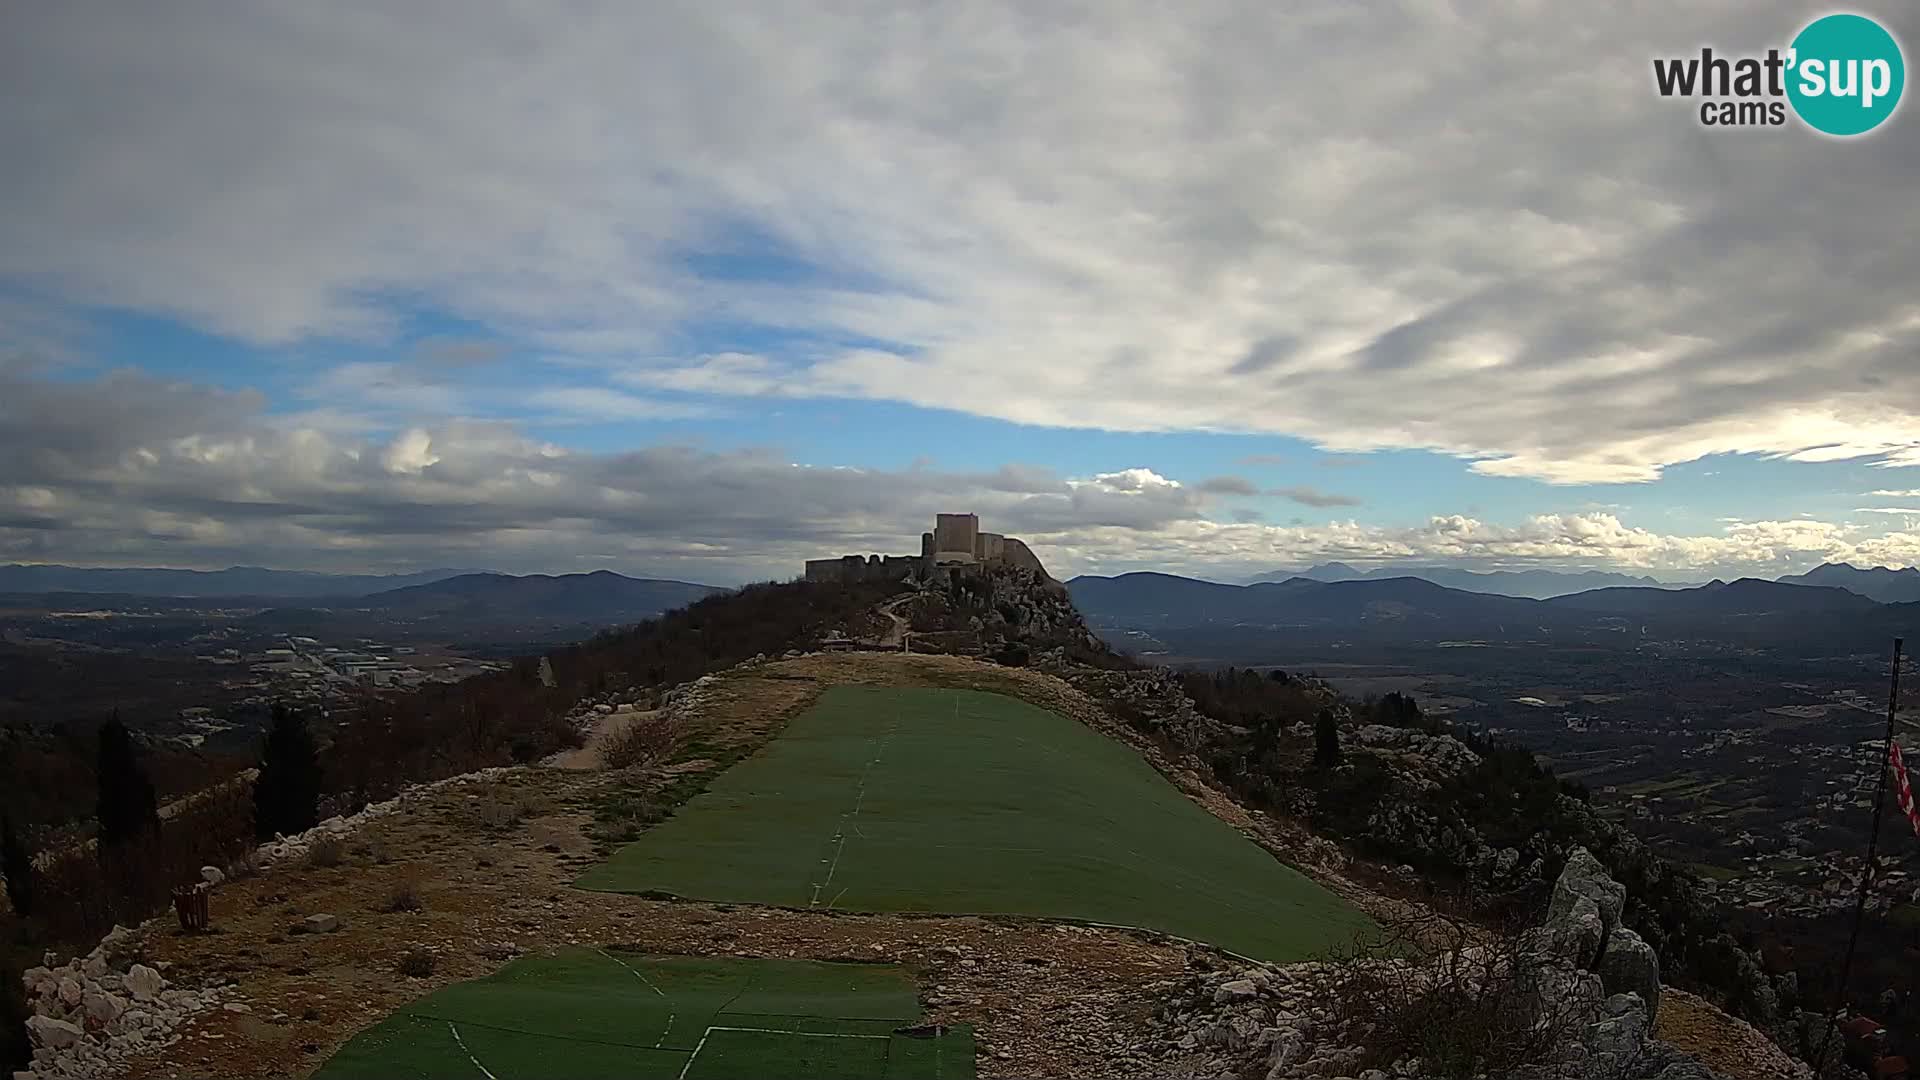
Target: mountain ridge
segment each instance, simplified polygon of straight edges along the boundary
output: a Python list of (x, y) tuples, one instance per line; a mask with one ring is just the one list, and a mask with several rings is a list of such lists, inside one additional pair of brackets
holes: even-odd
[(1251, 582), (1280, 581), (1295, 577), (1327, 583), (1412, 577), (1460, 590), (1520, 598), (1541, 599), (1607, 586), (1628, 586), (1679, 589), (1685, 585), (1660, 581), (1645, 575), (1636, 576), (1612, 571), (1499, 570), (1485, 571), (1434, 565), (1387, 565), (1363, 571), (1341, 561), (1317, 564), (1297, 573), (1276, 571), (1256, 576)]
[(401, 574), (337, 574), (236, 565), (217, 570), (191, 570), (153, 567), (98, 568), (50, 564), (0, 564), (0, 593), (36, 594), (57, 593), (86, 593), (207, 599), (228, 597), (305, 598), (359, 596), (480, 572), (467, 569), (442, 568)]

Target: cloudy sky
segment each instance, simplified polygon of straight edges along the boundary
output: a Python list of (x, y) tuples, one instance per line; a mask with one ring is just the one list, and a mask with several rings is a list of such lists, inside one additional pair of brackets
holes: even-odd
[[(1328, 559), (1627, 569), (1673, 578), (1800, 571), (1826, 558), (1902, 566), (1920, 559), (1920, 126), (1910, 105), (1873, 135), (1841, 142), (1791, 127), (1716, 132), (1652, 90), (1652, 58), (1781, 46), (1820, 9), (1792, 3), (1347, 2), (1323, 4), (420, 3), (7, 4), (0, 21), (0, 562), (392, 570), (445, 566), (554, 571), (606, 568), (719, 583), (790, 575), (809, 554), (912, 550), (936, 510), (977, 510), (985, 527), (1025, 537), (1058, 574), (1151, 568), (1229, 579)], [(1854, 5), (1920, 42), (1916, 8), (1892, 2)]]

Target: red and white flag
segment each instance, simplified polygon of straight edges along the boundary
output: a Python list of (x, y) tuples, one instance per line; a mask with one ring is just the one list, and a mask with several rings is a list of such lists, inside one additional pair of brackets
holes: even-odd
[(1916, 807), (1902, 753), (1897, 743), (1890, 740), (1889, 747), (1889, 755), (1895, 782), (1897, 803), (1900, 809), (1907, 817), (1915, 832), (1916, 836), (1920, 836), (1920, 811)]

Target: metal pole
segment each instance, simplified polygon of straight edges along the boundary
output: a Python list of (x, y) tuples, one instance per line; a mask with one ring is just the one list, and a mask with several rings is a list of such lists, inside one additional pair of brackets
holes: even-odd
[(1817, 1077), (1825, 1068), (1828, 1049), (1840, 1012), (1844, 1010), (1851, 966), (1857, 945), (1871, 884), (1877, 868), (1876, 855), (1899, 696), (1899, 681), (1903, 639), (1896, 638), (1893, 643), (1891, 688), (1888, 702), (1885, 740), (1879, 755), (1879, 770), (1873, 807), (1872, 826), (1855, 907), (1848, 945), (1843, 960), (1835, 1003), (1814, 1064)]

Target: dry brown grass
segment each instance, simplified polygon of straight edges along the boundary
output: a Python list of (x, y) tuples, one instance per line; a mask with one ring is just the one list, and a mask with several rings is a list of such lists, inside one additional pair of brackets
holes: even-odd
[(657, 715), (652, 717), (638, 717), (610, 735), (602, 743), (600, 749), (602, 758), (608, 767), (618, 769), (644, 767), (665, 759), (672, 753), (679, 741), (678, 725), (666, 717)]
[(379, 910), (385, 913), (417, 913), (425, 909), (425, 905), (422, 894), (422, 877), (410, 869), (393, 886)]
[(314, 841), (309, 847), (304, 859), (305, 865), (311, 868), (329, 868), (338, 866), (345, 860), (347, 853), (347, 845), (343, 839), (333, 836), (322, 836)]

